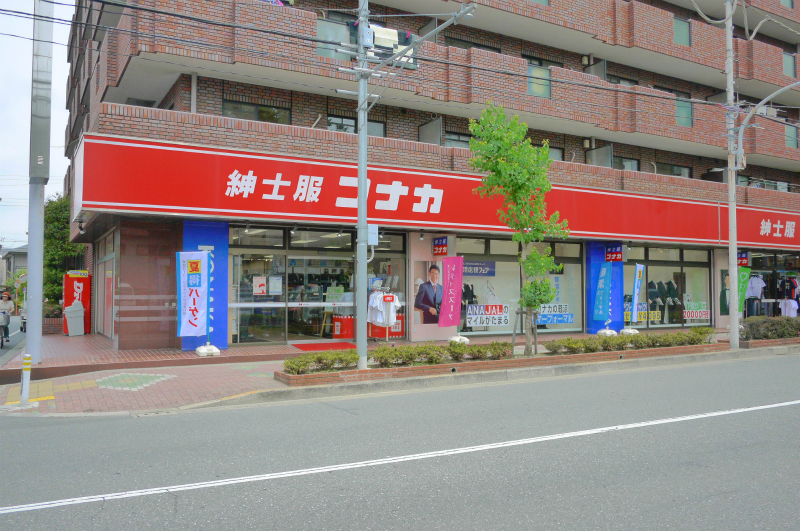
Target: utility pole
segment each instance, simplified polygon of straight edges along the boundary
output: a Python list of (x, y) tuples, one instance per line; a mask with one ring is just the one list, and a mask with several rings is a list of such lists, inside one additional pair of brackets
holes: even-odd
[[(340, 68), (339, 71), (355, 74), (358, 81), (357, 133), (358, 137), (358, 199), (355, 291), (356, 321), (356, 345), (359, 356), (358, 369), (366, 369), (368, 356), (367, 347), (367, 312), (368, 308), (367, 287), (367, 257), (368, 235), (367, 217), (368, 209), (367, 203), (368, 187), (367, 167), (368, 161), (368, 112), (370, 108), (369, 99), (374, 97), (376, 101), (381, 96), (369, 94), (369, 79), (373, 77), (380, 78), (389, 74), (379, 69), (388, 66), (393, 67), (394, 61), (401, 61), (403, 57), (424, 42), (430, 39), (447, 27), (456, 23), (463, 18), (471, 18), (476, 7), (472, 4), (461, 5), (461, 10), (430, 32), (383, 60), (367, 57), (367, 38), (369, 34), (369, 17), (368, 0), (359, 0), (357, 35), (357, 69)], [(336, 52), (353, 55), (352, 51), (345, 47)], [(352, 91), (337, 89), (337, 93), (353, 95)], [(387, 78), (383, 91), (391, 82), (391, 78)], [(370, 69), (369, 63), (377, 63)]]
[(739, 349), (739, 308), (738, 277), (736, 190), (737, 183), (736, 162), (735, 114), (734, 65), (733, 30), (732, 11), (734, 7), (733, 0), (725, 0), (725, 10), (726, 62), (725, 66), (726, 78), (726, 128), (728, 143), (728, 162), (727, 166), (729, 229), (728, 261), (729, 281), (729, 307), (730, 349)]
[(44, 189), (49, 179), (50, 167), (50, 141), (51, 107), (53, 18), (53, 4), (43, 0), (34, 0), (32, 79), (29, 170), (28, 269), (28, 281), (27, 334), (26, 351), (31, 357), (33, 365), (41, 363), (43, 284), (44, 212)]
[(368, 0), (359, 0), (357, 38), (357, 46), (358, 111), (357, 115), (358, 139), (358, 197), (356, 267), (356, 345), (359, 356), (358, 369), (367, 369), (367, 312), (368, 308), (367, 291), (367, 240), (368, 236), (367, 215), (368, 178), (367, 173), (368, 149), (368, 113), (367, 106), (368, 82), (371, 75), (368, 68), (365, 43), (369, 26)]

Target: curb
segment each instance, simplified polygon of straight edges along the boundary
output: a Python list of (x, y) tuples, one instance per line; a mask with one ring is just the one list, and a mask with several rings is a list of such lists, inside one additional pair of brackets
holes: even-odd
[(692, 354), (601, 362), (559, 365), (477, 372), (368, 381), (251, 392), (244, 396), (239, 395), (180, 407), (182, 411), (199, 409), (325, 398), (389, 392), (436, 389), (478, 384), (520, 381), (587, 374), (597, 374), (700, 363), (800, 354), (800, 345), (795, 345)]

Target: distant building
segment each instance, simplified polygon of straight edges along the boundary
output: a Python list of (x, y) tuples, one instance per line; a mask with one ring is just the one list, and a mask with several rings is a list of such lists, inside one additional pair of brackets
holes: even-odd
[(14, 275), (21, 270), (27, 269), (27, 244), (13, 249), (3, 250), (0, 254), (0, 283), (5, 284), (10, 284)]

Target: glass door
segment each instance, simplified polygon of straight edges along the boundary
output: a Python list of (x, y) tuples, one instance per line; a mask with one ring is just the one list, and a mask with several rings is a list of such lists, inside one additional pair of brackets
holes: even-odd
[(96, 332), (113, 340), (113, 326), (114, 258), (97, 264), (96, 279), (97, 292), (95, 298), (97, 307), (95, 321)]
[(231, 288), (229, 296), (229, 310), (231, 343), (282, 343), (286, 341), (286, 278), (285, 255), (273, 253), (245, 253), (231, 255)]
[(353, 257), (334, 257), (328, 258), (289, 256), (286, 270), (288, 307), (287, 328), (287, 342), (325, 339), (350, 340), (354, 337), (353, 296), (354, 262)]

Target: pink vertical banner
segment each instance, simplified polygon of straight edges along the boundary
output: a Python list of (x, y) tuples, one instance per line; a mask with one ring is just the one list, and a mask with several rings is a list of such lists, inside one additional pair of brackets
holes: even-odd
[(456, 257), (447, 257), (443, 258), (444, 277), (443, 280), (443, 295), (438, 324), (439, 327), (459, 326), (461, 319), (461, 305), (463, 281), (463, 256)]

